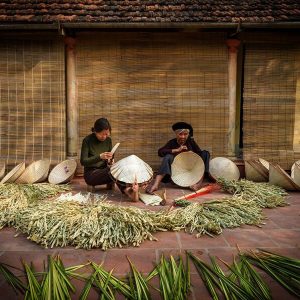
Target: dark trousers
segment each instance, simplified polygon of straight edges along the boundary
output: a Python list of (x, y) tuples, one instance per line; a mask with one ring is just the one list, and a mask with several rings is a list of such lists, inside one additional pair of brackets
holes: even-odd
[[(94, 168), (84, 170), (84, 178), (87, 185), (95, 186), (99, 185), (108, 184), (114, 182), (113, 178), (110, 174), (110, 169), (111, 168), (108, 167), (101, 169)], [(116, 182), (117, 186), (123, 194), (125, 187), (126, 189), (126, 183), (122, 184), (121, 182)]]
[(209, 172), (209, 168), (210, 154), (208, 151), (204, 150), (202, 150), (201, 153), (201, 155), (200, 155), (204, 163), (205, 167), (205, 173), (208, 173)]
[(108, 167), (102, 169), (96, 168), (85, 169), (84, 172), (84, 176), (85, 182), (89, 185), (93, 186), (106, 184), (110, 183), (114, 182), (113, 181), (110, 175), (110, 168)]

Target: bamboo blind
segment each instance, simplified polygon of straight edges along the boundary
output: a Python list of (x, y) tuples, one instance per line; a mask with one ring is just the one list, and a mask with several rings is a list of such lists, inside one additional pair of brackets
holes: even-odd
[(300, 81), (299, 63), (299, 53), (300, 49), (299, 45), (275, 44), (251, 43), (246, 45), (245, 60), (244, 85), (244, 102), (243, 106), (244, 114), (243, 122), (244, 150), (244, 159), (261, 157), (275, 163), (279, 163), (284, 169), (290, 169), (292, 165), (295, 161), (300, 159), (300, 151), (296, 152), (293, 147), (294, 135), (294, 125), (300, 116), (295, 113), (295, 108), (297, 96), (300, 92), (297, 88), (297, 80)]
[(122, 142), (116, 154), (117, 159), (133, 154), (137, 155), (156, 169), (160, 161), (156, 151), (174, 136), (170, 126), (176, 121), (185, 121), (191, 123), (194, 128), (194, 137), (201, 148), (209, 150), (213, 156), (226, 155), (226, 134), (228, 126), (228, 96), (227, 51), (224, 34), (204, 34), (200, 33), (152, 32), (110, 32), (91, 36), (82, 34), (78, 37), (76, 70), (78, 89), (79, 115), (79, 150), (83, 139), (89, 132), (95, 120), (100, 117), (107, 117), (111, 122), (113, 143)]
[(2, 39), (0, 45), (0, 146), (1, 160), (5, 160), (10, 167), (24, 160), (28, 162), (40, 159), (49, 159), (54, 163), (62, 160), (65, 156), (65, 133), (64, 56), (64, 46), (61, 41), (49, 39), (45, 40), (28, 38), (23, 38), (18, 37), (18, 39)]

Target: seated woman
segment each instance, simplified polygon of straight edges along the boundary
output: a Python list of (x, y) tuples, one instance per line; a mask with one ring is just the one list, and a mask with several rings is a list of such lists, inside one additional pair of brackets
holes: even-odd
[[(112, 142), (110, 136), (111, 131), (111, 127), (109, 121), (105, 118), (100, 118), (95, 121), (94, 126), (91, 130), (93, 132), (82, 140), (81, 157), (80, 161), (84, 168), (84, 176), (85, 182), (89, 185), (93, 186), (106, 184), (110, 186), (114, 184), (113, 178), (110, 173), (110, 167), (113, 163), (113, 154), (111, 153), (112, 147)], [(131, 186), (117, 182), (117, 185), (121, 192), (125, 194), (134, 201), (138, 201), (138, 185), (134, 184)]]
[[(172, 127), (176, 137), (173, 139), (168, 141), (165, 146), (164, 146), (158, 150), (158, 155), (163, 158), (162, 162), (157, 175), (152, 186), (147, 189), (147, 193), (153, 194), (154, 191), (158, 190), (160, 182), (166, 178), (170, 179), (171, 173), (171, 165), (173, 161), (175, 156), (182, 152), (186, 151), (190, 151), (194, 152), (200, 156), (203, 160), (205, 165), (205, 176), (208, 177), (209, 165), (210, 153), (205, 150), (201, 150), (197, 143), (193, 140), (193, 129), (191, 125), (187, 123), (183, 122), (178, 122), (172, 125)], [(202, 182), (200, 182), (190, 187), (193, 190), (197, 190)]]
[(110, 169), (108, 164), (113, 161), (113, 156), (111, 152), (112, 146), (112, 142), (110, 137), (111, 127), (109, 121), (105, 118), (100, 118), (95, 121), (94, 125), (95, 126), (91, 129), (92, 133), (85, 137), (82, 142), (80, 163), (84, 166), (84, 176), (85, 182), (89, 185), (93, 186), (107, 184), (113, 185), (113, 181), (109, 173)]

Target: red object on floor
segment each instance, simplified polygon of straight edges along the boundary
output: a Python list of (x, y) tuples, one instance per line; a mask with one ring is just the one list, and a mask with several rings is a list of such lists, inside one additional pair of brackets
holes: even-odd
[(202, 195), (207, 194), (209, 193), (220, 189), (220, 185), (216, 184), (210, 184), (190, 194), (186, 195), (183, 196), (176, 199), (175, 200), (175, 201), (180, 200), (187, 200), (198, 197)]

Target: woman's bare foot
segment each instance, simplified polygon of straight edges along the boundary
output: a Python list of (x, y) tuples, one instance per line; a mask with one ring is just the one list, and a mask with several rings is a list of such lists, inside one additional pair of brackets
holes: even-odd
[(146, 193), (153, 195), (154, 195), (154, 192), (158, 190), (158, 186), (154, 185), (150, 186), (149, 185), (146, 189)]
[(131, 186), (125, 188), (124, 193), (134, 202), (138, 202), (139, 200), (139, 188), (138, 184), (134, 183), (132, 187), (129, 187)]

